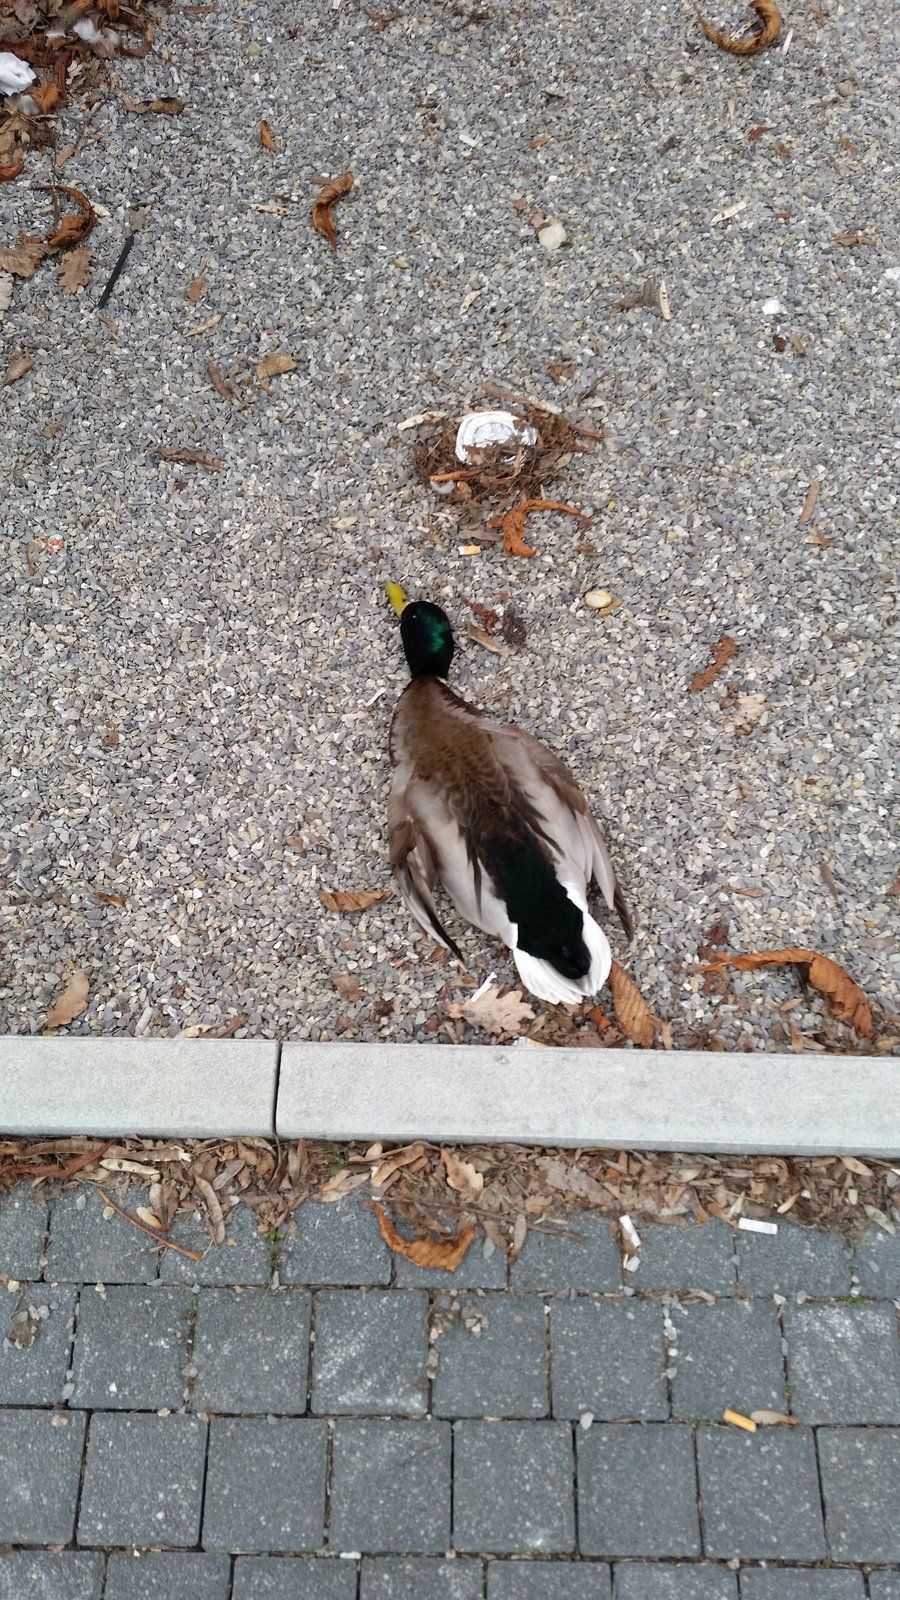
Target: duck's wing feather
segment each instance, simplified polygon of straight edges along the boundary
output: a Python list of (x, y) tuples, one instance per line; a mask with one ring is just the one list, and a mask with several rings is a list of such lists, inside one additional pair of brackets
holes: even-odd
[(395, 789), (389, 799), (388, 809), (390, 866), (405, 905), (424, 930), (463, 961), (460, 950), (439, 919), (434, 902), (432, 891), (439, 875), (434, 847), (420, 821), (410, 809), (402, 789)]

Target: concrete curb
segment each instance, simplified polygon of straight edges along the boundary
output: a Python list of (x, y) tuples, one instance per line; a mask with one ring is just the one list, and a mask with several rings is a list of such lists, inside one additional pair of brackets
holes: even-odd
[(860, 1155), (900, 1158), (900, 1064), (891, 1058), (607, 1050), (527, 1050), (496, 1046), (320, 1044), (237, 1041), (0, 1036), (0, 1134), (217, 1137), (240, 1135), (405, 1141), (418, 1137), (457, 1143), (506, 1142), (570, 1147), (589, 1146), (749, 1154)]

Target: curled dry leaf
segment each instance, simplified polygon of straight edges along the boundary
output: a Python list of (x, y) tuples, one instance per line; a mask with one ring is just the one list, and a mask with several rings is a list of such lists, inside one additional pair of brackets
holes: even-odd
[(385, 890), (377, 891), (349, 891), (319, 892), (319, 899), (325, 909), (333, 912), (360, 911), (389, 898), (390, 891)]
[(353, 186), (354, 180), (352, 173), (348, 172), (324, 185), (314, 203), (312, 209), (312, 220), (314, 229), (323, 235), (335, 250), (337, 249), (337, 232), (332, 208), (335, 202), (349, 193)]
[(463, 1020), (498, 1036), (518, 1034), (525, 1023), (534, 1019), (535, 1012), (523, 999), (522, 990), (517, 989), (501, 995), (492, 990), (487, 990), (477, 999), (449, 1005), (446, 1012), (450, 1018)]
[(461, 1263), (476, 1234), (476, 1228), (473, 1223), (463, 1228), (452, 1239), (439, 1239), (426, 1235), (413, 1240), (406, 1240), (398, 1232), (382, 1207), (375, 1203), (374, 1209), (382, 1236), (391, 1250), (423, 1268), (435, 1268), (449, 1272), (455, 1271)]
[(268, 121), (262, 118), (259, 125), (259, 136), (262, 147), (271, 152), (275, 150), (275, 142)]
[(524, 539), (527, 517), (532, 511), (555, 510), (576, 518), (583, 523), (590, 523), (591, 517), (566, 503), (539, 499), (522, 500), (503, 515), (493, 517), (489, 520), (488, 528), (502, 528), (504, 550), (507, 555), (529, 558), (535, 554), (535, 548), (528, 545)]
[(709, 647), (713, 657), (711, 663), (704, 669), (696, 673), (690, 683), (689, 692), (698, 692), (707, 688), (716, 680), (730, 660), (737, 654), (736, 641), (724, 634), (715, 644)]
[(175, 116), (180, 115), (184, 108), (184, 102), (174, 97), (159, 97), (149, 101), (142, 102), (136, 101), (127, 95), (122, 94), (122, 101), (126, 109), (131, 113), (141, 115), (152, 113)]
[(21, 353), (12, 357), (7, 367), (0, 386), (7, 386), (19, 380), (33, 369), (34, 363), (32, 359)]
[(859, 1034), (868, 1039), (873, 1038), (873, 1023), (870, 1005), (863, 991), (842, 967), (831, 958), (802, 947), (750, 953), (742, 955), (715, 954), (704, 966), (705, 971), (725, 966), (748, 971), (787, 965), (806, 965), (809, 983), (827, 998), (835, 1015), (840, 1021), (849, 1021)]
[(44, 243), (49, 250), (67, 248), (78, 243), (90, 233), (97, 221), (97, 216), (90, 202), (85, 195), (70, 185), (50, 185), (52, 191), (69, 196), (78, 207), (77, 211), (64, 214), (56, 226), (46, 237)]
[(750, 4), (758, 19), (758, 26), (752, 34), (742, 38), (737, 38), (715, 28), (698, 14), (698, 21), (706, 37), (728, 53), (739, 55), (756, 54), (778, 39), (782, 26), (782, 14), (773, 0), (750, 0)]
[(484, 1190), (484, 1175), (470, 1162), (464, 1161), (446, 1148), (441, 1148), (440, 1155), (446, 1170), (448, 1187), (463, 1194), (478, 1195)]
[(617, 962), (613, 960), (609, 979), (616, 1019), (621, 1030), (636, 1045), (646, 1048), (652, 1047), (655, 1035), (655, 1020), (650, 1009), (633, 980)]
[(87, 975), (79, 968), (73, 974), (61, 995), (47, 1014), (44, 1025), (47, 1030), (65, 1026), (69, 1024), (88, 1007), (89, 985)]
[(219, 459), (203, 452), (189, 447), (157, 447), (155, 453), (161, 460), (198, 465), (215, 472), (220, 469), (221, 463)]
[(262, 359), (257, 366), (257, 376), (259, 384), (266, 387), (270, 378), (288, 373), (295, 370), (298, 362), (288, 354), (276, 352)]
[(68, 295), (74, 294), (78, 288), (85, 287), (89, 279), (93, 255), (92, 250), (88, 247), (77, 247), (67, 253), (58, 269), (58, 281), (64, 293)]

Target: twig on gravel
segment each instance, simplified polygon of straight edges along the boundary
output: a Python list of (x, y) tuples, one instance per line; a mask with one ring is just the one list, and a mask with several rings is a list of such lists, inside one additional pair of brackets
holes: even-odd
[(109, 301), (119, 277), (124, 268), (133, 245), (136, 234), (134, 229), (129, 229), (121, 250), (104, 289), (97, 303), (98, 311), (104, 309)]
[(203, 1252), (195, 1251), (179, 1244), (168, 1238), (162, 1229), (154, 1229), (129, 1213), (107, 1194), (103, 1187), (98, 1186), (97, 1192), (104, 1202), (125, 1220), (132, 1224), (136, 1228), (163, 1245), (196, 1262), (202, 1260)]

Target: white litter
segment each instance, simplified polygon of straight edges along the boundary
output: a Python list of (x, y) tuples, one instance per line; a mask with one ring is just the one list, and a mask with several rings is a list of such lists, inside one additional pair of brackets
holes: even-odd
[(539, 230), (537, 235), (539, 246), (549, 253), (553, 253), (559, 250), (568, 240), (568, 235), (563, 223), (557, 219), (549, 219)]
[(0, 54), (0, 93), (8, 95), (20, 92), (26, 89), (35, 81), (36, 75), (30, 66), (13, 53), (3, 50)]
[(593, 1412), (587, 1411), (582, 1413), (579, 1419), (579, 1424), (582, 1429), (586, 1431), (591, 1427), (595, 1419)]
[(741, 1217), (738, 1223), (739, 1230), (769, 1235), (778, 1235), (778, 1224), (774, 1222)]
[(492, 986), (496, 981), (496, 974), (492, 971), (471, 997), (468, 1003), (471, 1005), (478, 1001)]
[(629, 1214), (622, 1214), (619, 1219), (619, 1223), (623, 1238), (632, 1253), (636, 1253), (640, 1248), (641, 1240), (636, 1228)]
[(763, 314), (769, 316), (775, 316), (784, 314), (786, 308), (782, 302), (776, 297), (772, 297), (763, 302), (762, 307)]
[(537, 441), (537, 435), (535, 430), (508, 411), (484, 411), (465, 414), (460, 423), (457, 432), (455, 451), (457, 459), (466, 464), (470, 459), (470, 452), (482, 450), (494, 444), (512, 443), (533, 446)]

